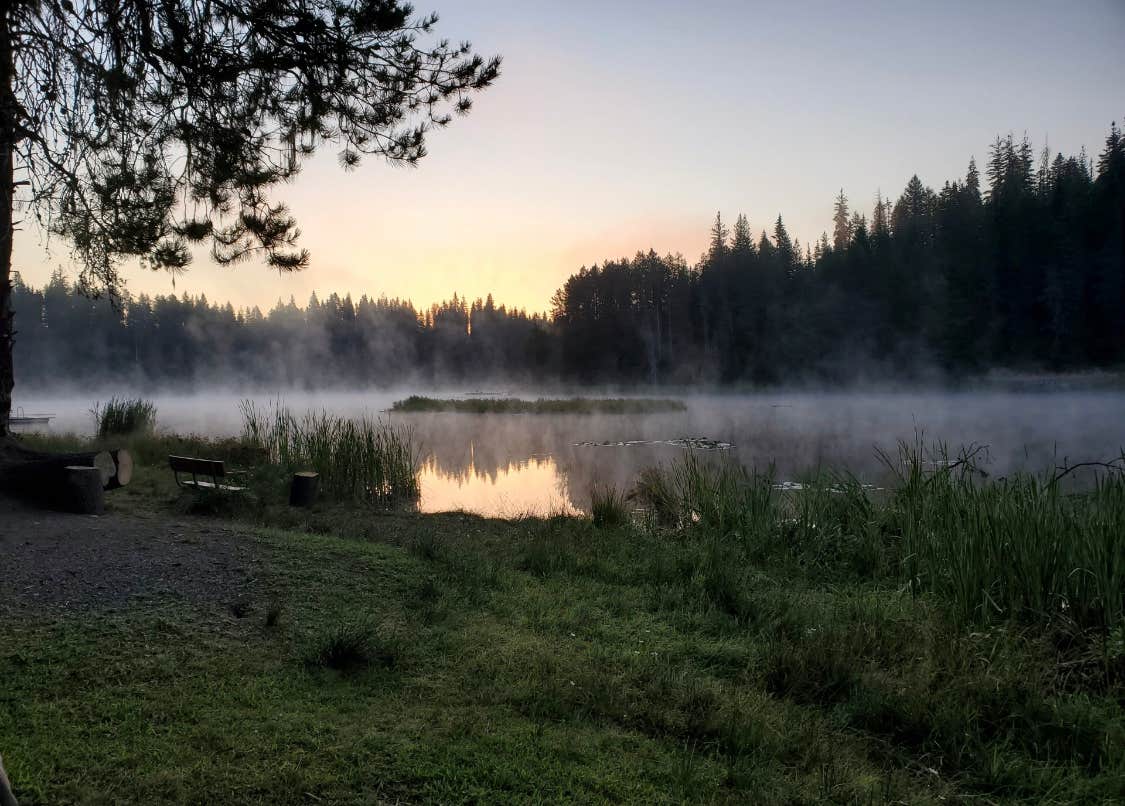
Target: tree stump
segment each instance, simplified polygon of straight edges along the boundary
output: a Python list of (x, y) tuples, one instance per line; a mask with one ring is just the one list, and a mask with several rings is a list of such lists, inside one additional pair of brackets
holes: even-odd
[(319, 474), (312, 471), (303, 471), (294, 474), (291, 486), (289, 506), (300, 507), (311, 507), (314, 502), (318, 488)]
[(99, 515), (104, 514), (104, 483), (102, 470), (98, 467), (76, 466), (67, 466), (64, 470), (64, 485), (59, 502), (62, 507), (74, 513)]

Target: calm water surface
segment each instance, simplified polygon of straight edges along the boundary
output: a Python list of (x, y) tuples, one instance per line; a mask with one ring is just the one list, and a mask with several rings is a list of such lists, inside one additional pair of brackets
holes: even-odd
[[(686, 396), (687, 412), (644, 416), (389, 414), (385, 410), (412, 390), (390, 393), (284, 394), (280, 400), (295, 412), (324, 409), (343, 415), (376, 417), (413, 427), (421, 449), (421, 509), (428, 512), (460, 509), (492, 516), (586, 511), (592, 485), (610, 484), (627, 489), (643, 467), (675, 461), (690, 450), (715, 461), (732, 461), (763, 469), (772, 464), (780, 481), (819, 467), (846, 469), (868, 482), (884, 480), (887, 472), (875, 449), (895, 452), (898, 440), (946, 443), (953, 450), (969, 444), (987, 445), (986, 468), (996, 476), (1019, 470), (1042, 471), (1063, 463), (1115, 458), (1125, 447), (1125, 391), (1101, 391), (865, 394), (853, 392)], [(208, 394), (190, 397), (154, 396), (160, 429), (220, 436), (239, 433), (238, 394)], [(89, 411), (97, 398), (18, 396), (15, 403), (29, 413), (54, 413), (51, 431), (88, 433), (93, 429)], [(667, 442), (698, 438), (731, 443), (730, 451), (694, 449)], [(255, 395), (255, 401), (265, 405), (279, 396)]]

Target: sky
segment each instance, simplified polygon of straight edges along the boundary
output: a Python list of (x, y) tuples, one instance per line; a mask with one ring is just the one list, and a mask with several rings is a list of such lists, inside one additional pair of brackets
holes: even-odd
[[(438, 11), (437, 34), (504, 58), (503, 74), (493, 87), (476, 96), (473, 112), (429, 138), (429, 155), (413, 170), (368, 158), (356, 171), (342, 172), (330, 144), (308, 163), (296, 181), (277, 192), (296, 216), (313, 261), (304, 273), (281, 275), (255, 262), (222, 268), (201, 257), (178, 280), (128, 264), (123, 271), (131, 294), (206, 294), (209, 300), (268, 309), (279, 299), (306, 301), (313, 292), (410, 298), (422, 307), (458, 293), (471, 299), (493, 293), (497, 302), (545, 312), (554, 291), (578, 268), (648, 250), (683, 254), (693, 264), (704, 249), (717, 210), (729, 221), (744, 212), (756, 233), (783, 216), (790, 233), (806, 243), (830, 228), (833, 198), (842, 187), (856, 209), (869, 213), (877, 192), (896, 198), (914, 172), (931, 187), (964, 175), (970, 155), (982, 163), (997, 135), (1026, 133), (1038, 149), (1076, 153), (1083, 145), (1096, 157), (1112, 120), (1125, 118), (1125, 0), (926, 2), (750, 2), (414, 0), (419, 12)], [(57, 266), (74, 275), (65, 244), (30, 229), (17, 233), (13, 265), (31, 285), (42, 285)]]

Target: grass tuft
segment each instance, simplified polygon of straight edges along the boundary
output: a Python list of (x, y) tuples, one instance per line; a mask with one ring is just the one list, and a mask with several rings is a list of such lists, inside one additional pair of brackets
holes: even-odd
[(595, 485), (591, 491), (591, 516), (594, 526), (598, 528), (618, 528), (630, 524), (630, 512), (625, 495), (612, 486)]
[(98, 437), (117, 436), (143, 435), (151, 433), (155, 426), (157, 407), (150, 401), (138, 398), (121, 398), (113, 397), (105, 403), (98, 402), (90, 412), (94, 420)]
[(393, 668), (398, 665), (401, 649), (396, 640), (378, 636), (370, 625), (358, 622), (336, 625), (308, 646), (304, 658), (307, 666), (324, 668), (340, 671), (352, 671), (370, 667)]

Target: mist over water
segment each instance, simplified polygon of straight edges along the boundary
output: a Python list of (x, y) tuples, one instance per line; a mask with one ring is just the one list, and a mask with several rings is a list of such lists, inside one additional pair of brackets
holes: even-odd
[[(843, 469), (870, 483), (885, 481), (888, 473), (876, 450), (895, 454), (899, 440), (946, 444), (952, 453), (971, 444), (987, 446), (984, 468), (995, 477), (1018, 471), (1042, 472), (1063, 463), (1114, 459), (1125, 447), (1125, 390), (943, 392), (771, 392), (682, 396), (688, 411), (668, 414), (628, 415), (397, 414), (387, 411), (393, 402), (419, 390), (403, 390), (314, 394), (299, 392), (248, 395), (221, 391), (191, 395), (154, 395), (160, 430), (215, 436), (237, 435), (243, 426), (237, 404), (248, 397), (263, 405), (278, 400), (297, 414), (322, 409), (345, 416), (379, 418), (413, 428), (420, 451), (421, 510), (426, 511), (465, 510), (490, 515), (584, 511), (588, 507), (590, 488), (597, 483), (628, 489), (644, 467), (678, 460), (689, 448), (666, 444), (670, 439), (703, 438), (733, 444), (730, 450), (697, 450), (698, 455), (760, 469), (773, 465), (779, 481), (819, 468)], [(14, 402), (27, 413), (53, 413), (50, 431), (89, 434), (94, 429), (90, 410), (99, 397), (29, 395)], [(498, 390), (506, 394), (528, 398), (544, 396), (533, 390)], [(442, 396), (464, 396), (470, 389), (445, 390)]]

